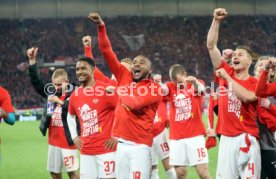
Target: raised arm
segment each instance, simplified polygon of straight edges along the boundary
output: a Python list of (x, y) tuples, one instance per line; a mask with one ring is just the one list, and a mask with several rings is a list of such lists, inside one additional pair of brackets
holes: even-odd
[(33, 47), (27, 50), (27, 55), (29, 59), (29, 73), (31, 80), (32, 85), (38, 94), (40, 94), (42, 97), (47, 98), (47, 95), (44, 89), (45, 88), (45, 84), (41, 79), (39, 75), (38, 68), (36, 63), (36, 59), (38, 48), (35, 48)]
[(120, 79), (122, 74), (122, 71), (127, 70), (119, 61), (116, 55), (113, 50), (109, 39), (107, 35), (105, 25), (99, 14), (95, 13), (90, 13), (88, 17), (91, 21), (98, 25), (98, 40), (100, 49), (111, 71), (114, 75), (115, 75), (116, 79)]
[[(116, 82), (113, 80), (112, 80), (106, 76), (101, 72), (97, 66), (95, 66), (94, 75), (94, 79), (97, 80), (101, 81), (108, 84), (116, 85)], [(84, 36), (82, 40), (83, 40), (84, 49), (85, 55), (85, 57), (91, 57), (89, 58), (94, 59), (93, 56), (92, 51), (91, 40), (91, 36)]]
[(272, 96), (276, 96), (276, 82), (271, 83), (267, 83), (268, 73), (269, 75), (269, 70), (276, 67), (276, 58), (272, 58), (266, 66), (264, 71), (261, 74), (257, 84), (256, 91), (255, 91), (257, 96), (262, 97)]
[(222, 8), (214, 9), (213, 20), (209, 30), (207, 38), (207, 45), (208, 51), (214, 67), (216, 69), (220, 66), (222, 59), (221, 53), (217, 47), (217, 46), (219, 31), (220, 24), (223, 18), (224, 18), (228, 15), (227, 14), (226, 10)]

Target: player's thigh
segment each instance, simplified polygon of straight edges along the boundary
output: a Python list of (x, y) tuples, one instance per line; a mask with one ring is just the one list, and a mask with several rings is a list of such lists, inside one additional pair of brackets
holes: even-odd
[(182, 139), (178, 140), (171, 140), (170, 143), (170, 151), (169, 156), (170, 154), (169, 163), (170, 165), (175, 166), (188, 166), (188, 159), (186, 146), (185, 141), (185, 139)]
[(201, 164), (205, 164), (209, 162), (208, 157), (208, 152), (206, 147), (205, 146), (205, 141), (204, 136), (200, 135), (201, 136), (197, 136), (190, 138), (188, 138), (186, 142), (187, 153), (189, 164), (189, 166), (193, 166)]
[(130, 167), (130, 161), (128, 156), (130, 151), (129, 145), (124, 143), (118, 142), (117, 146), (116, 157), (116, 161), (115, 159), (116, 165), (115, 169), (116, 177), (116, 178), (121, 179), (129, 179)]
[(154, 148), (156, 153), (158, 157), (158, 158), (162, 160), (168, 157), (169, 157), (170, 148), (169, 145), (167, 137), (166, 130), (165, 130), (159, 134), (156, 138), (154, 142), (155, 143)]
[(63, 170), (64, 172), (68, 172), (75, 171), (79, 169), (79, 159), (78, 150), (76, 149), (61, 149), (63, 164)]
[(48, 153), (47, 166), (47, 170), (54, 173), (61, 173), (62, 171), (62, 166), (63, 164), (62, 159), (61, 148), (51, 145), (49, 145), (48, 148)]
[[(251, 143), (250, 145), (249, 152), (248, 150), (249, 159), (246, 163), (246, 167), (242, 167), (240, 174), (242, 178), (260, 178), (261, 172), (261, 155), (259, 143), (256, 138), (250, 135), (248, 135), (249, 139)], [(244, 152), (240, 152), (240, 155), (242, 153)], [(241, 157), (241, 156), (239, 156), (239, 160)], [(242, 139), (240, 140), (244, 140), (246, 139)]]
[(238, 176), (238, 170), (237, 165), (238, 167), (237, 158), (238, 154), (240, 145), (239, 138), (237, 137), (229, 137), (222, 135), (221, 136), (219, 146), (218, 158), (217, 167), (216, 178), (219, 179), (228, 179), (237, 178)]
[(152, 166), (157, 165), (158, 165), (158, 158), (154, 149), (154, 146), (152, 146), (151, 149), (151, 154), (152, 162)]
[(80, 179), (97, 179), (98, 177), (98, 168), (96, 160), (96, 157), (92, 155), (85, 155), (81, 154), (80, 157)]
[(116, 164), (115, 165), (116, 152), (111, 152), (109, 153), (104, 154), (100, 155), (97, 155), (97, 163), (99, 167), (98, 174), (99, 172), (99, 178), (116, 178), (115, 172), (115, 168)]
[(129, 154), (130, 162), (130, 173), (129, 177), (135, 179), (146, 179), (150, 178), (151, 170), (151, 165), (152, 167), (151, 160), (151, 154), (150, 147), (149, 147), (145, 145), (134, 145), (130, 148), (132, 148)]

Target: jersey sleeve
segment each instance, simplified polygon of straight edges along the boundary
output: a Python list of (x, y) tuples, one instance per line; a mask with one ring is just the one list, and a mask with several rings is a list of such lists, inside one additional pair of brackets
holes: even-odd
[(123, 71), (127, 70), (119, 61), (115, 53), (112, 48), (110, 41), (107, 35), (105, 25), (103, 24), (98, 26), (98, 40), (100, 49), (111, 71), (114, 75), (118, 81), (122, 78)]
[(276, 119), (276, 105), (272, 104), (271, 104), (269, 108), (270, 113), (274, 115)]
[(261, 74), (261, 75), (257, 83), (256, 90), (255, 92), (257, 96), (262, 97), (272, 96), (276, 96), (276, 82), (272, 83), (267, 83), (267, 77), (269, 72), (265, 71), (264, 70)]
[(145, 95), (134, 95), (132, 96), (124, 94), (118, 97), (122, 100), (122, 104), (130, 108), (130, 109), (137, 110), (149, 105), (160, 102), (162, 100), (162, 96), (159, 94), (158, 93), (158, 87), (157, 90), (154, 90), (154, 94), (151, 94), (150, 89), (148, 89), (148, 93)]
[(1, 94), (2, 93), (0, 98), (2, 98), (0, 101), (2, 101), (2, 103), (0, 107), (3, 108), (4, 111), (8, 113), (14, 112), (14, 107), (13, 109), (11, 98), (8, 92), (9, 91), (3, 90), (1, 90)]
[[(94, 72), (94, 76), (95, 80), (98, 80), (103, 82), (106, 83), (114, 85), (117, 83), (113, 80), (112, 80), (103, 74), (97, 66), (95, 66)], [(92, 48), (91, 46), (84, 46), (84, 50), (86, 58), (87, 57), (89, 57), (93, 59)]]
[(70, 96), (68, 108), (68, 114), (75, 115), (76, 115), (76, 112), (74, 108), (74, 104), (73, 104), (75, 99), (73, 95), (74, 95), (74, 91), (71, 96)]

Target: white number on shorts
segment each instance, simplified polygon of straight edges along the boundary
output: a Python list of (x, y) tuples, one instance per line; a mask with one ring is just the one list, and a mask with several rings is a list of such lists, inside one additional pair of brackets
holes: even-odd
[(254, 163), (248, 163), (248, 170), (251, 170), (252, 172), (253, 177), (254, 175)]
[(201, 158), (206, 156), (206, 154), (204, 148), (198, 148), (197, 151), (198, 153), (198, 157)]
[(104, 171), (105, 169), (105, 172), (114, 172), (115, 168), (115, 162), (113, 161), (105, 161), (104, 163), (105, 167)]
[(140, 179), (141, 175), (141, 172), (137, 171), (135, 172), (133, 172), (133, 179)]
[(160, 145), (162, 149), (163, 152), (165, 152), (169, 151), (169, 147), (167, 142), (166, 142), (162, 144), (160, 144)]
[(64, 165), (67, 167), (75, 165), (74, 164), (74, 156), (66, 156), (68, 157), (64, 157)]

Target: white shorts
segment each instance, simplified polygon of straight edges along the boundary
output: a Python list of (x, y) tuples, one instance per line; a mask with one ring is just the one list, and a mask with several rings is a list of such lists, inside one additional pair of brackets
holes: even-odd
[(151, 149), (149, 146), (142, 144), (131, 144), (126, 142), (122, 143), (123, 142), (118, 142), (117, 148), (116, 161), (116, 177), (119, 179), (149, 179), (150, 177), (152, 164), (151, 166)]
[(99, 155), (85, 155), (81, 154), (80, 157), (80, 179), (89, 179), (108, 178), (116, 178), (115, 175), (115, 160), (116, 152), (112, 152), (108, 153)]
[(79, 160), (78, 153), (77, 149), (68, 149), (60, 148), (55, 146), (49, 145), (48, 149), (48, 153), (47, 170), (51, 172), (58, 173), (65, 172), (69, 172), (78, 170), (79, 166)]
[(171, 140), (170, 143), (170, 159), (169, 161), (170, 165), (177, 166), (194, 166), (196, 165), (208, 163), (208, 154), (207, 150), (205, 146), (205, 140), (204, 138), (201, 134), (200, 136), (196, 136), (194, 137), (176, 140)]
[(229, 137), (222, 135), (221, 135), (219, 147), (218, 158), (216, 178), (219, 179), (233, 179), (238, 178), (240, 175), (242, 179), (245, 178), (255, 179), (260, 178), (261, 166), (261, 161), (259, 144), (255, 137), (254, 137), (250, 135), (249, 136), (252, 141), (249, 150), (249, 156), (248, 160), (243, 166), (241, 171), (239, 172), (239, 162), (240, 160), (245, 157), (241, 154), (240, 150), (241, 144), (245, 142), (245, 137), (245, 133), (235, 137)]
[(167, 136), (168, 131), (166, 130), (168, 129), (164, 129), (161, 133), (154, 137), (153, 142), (153, 144), (151, 148), (152, 164), (153, 165), (157, 165), (158, 163), (158, 157), (161, 161), (162, 160), (169, 157), (169, 144)]

